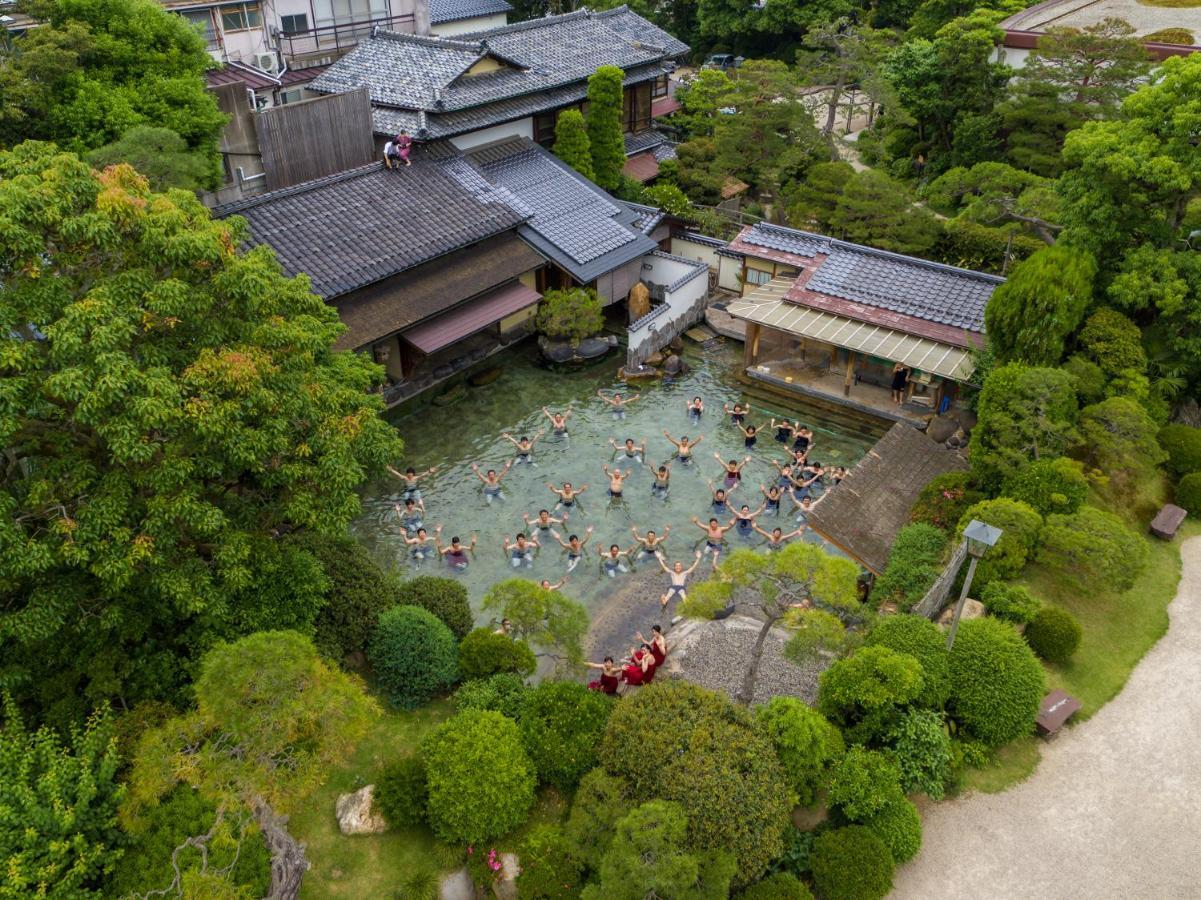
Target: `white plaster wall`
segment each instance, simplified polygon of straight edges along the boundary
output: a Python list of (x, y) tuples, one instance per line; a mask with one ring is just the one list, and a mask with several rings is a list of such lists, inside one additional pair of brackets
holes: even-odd
[(742, 267), (740, 260), (732, 257), (718, 255), (719, 267), (718, 284), (720, 288), (739, 293), (743, 287), (740, 279)]
[(1017, 69), (1024, 67), (1031, 51), (1027, 49), (998, 46), (995, 51), (994, 56), (994, 61), (1006, 64), (1012, 68)]
[[(627, 366), (635, 367), (703, 317), (708, 287), (708, 273), (703, 270), (677, 289), (666, 294), (664, 304), (667, 308), (648, 322), (628, 331), (627, 341)], [(643, 281), (665, 284), (670, 284), (695, 269), (686, 263), (657, 256), (649, 255), (642, 259), (641, 276)]]
[(451, 138), (451, 142), (458, 150), (465, 150), (511, 137), (524, 137), (533, 140), (533, 117), (483, 129)]
[(442, 23), (435, 23), (431, 25), (431, 34), (438, 36), (450, 36), (496, 28), (507, 24), (507, 13), (501, 13), (493, 15), (476, 17), (458, 21)]
[(714, 248), (705, 244), (694, 242), (680, 236), (673, 236), (671, 242), (671, 253), (675, 255), (698, 260), (706, 263), (711, 270), (718, 271), (718, 257)]

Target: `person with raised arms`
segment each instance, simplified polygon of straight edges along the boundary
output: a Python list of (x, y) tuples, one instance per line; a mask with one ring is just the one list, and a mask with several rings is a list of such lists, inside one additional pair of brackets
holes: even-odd
[(502, 468), (499, 472), (494, 469), (487, 470), (486, 474), (481, 474), (479, 465), (472, 462), (471, 469), (482, 483), (485, 500), (489, 506), (497, 498), (503, 499), (501, 483), (513, 464), (511, 459)]
[(536, 538), (528, 537), (523, 533), (518, 533), (514, 541), (510, 542), (508, 535), (503, 536), (503, 545), (505, 552), (509, 555), (511, 567), (515, 568), (532, 566), (535, 554), (540, 545)]
[(540, 430), (531, 438), (524, 436), (519, 439), (515, 439), (507, 432), (502, 433), (501, 437), (513, 444), (517, 452), (512, 464), (519, 465), (534, 465), (532, 454), (534, 446), (539, 439), (545, 434), (544, 430)]
[(632, 535), (641, 548), (638, 552), (638, 559), (653, 555), (657, 556), (662, 552), (659, 548), (666, 540), (670, 532), (671, 526), (666, 524), (661, 535), (656, 535), (656, 531), (648, 530), (645, 536), (640, 536), (636, 526), (631, 527)]
[(685, 466), (690, 465), (692, 461), (692, 451), (703, 439), (703, 435), (698, 436), (695, 440), (690, 440), (687, 435), (682, 436), (678, 441), (670, 436), (669, 432), (665, 429), (662, 434), (676, 447), (674, 456), (679, 459), (680, 463)]
[(702, 556), (701, 551), (696, 550), (694, 563), (685, 570), (682, 562), (677, 561), (669, 568), (660, 555), (656, 557), (661, 568), (668, 574), (670, 581), (667, 592), (660, 596), (661, 608), (665, 609), (672, 598), (682, 601), (686, 599), (686, 581), (700, 563)]
[(551, 530), (551, 536), (565, 549), (567, 556), (567, 568), (568, 574), (574, 570), (584, 555), (584, 548), (593, 531), (593, 526), (588, 526), (585, 531), (585, 535), (583, 539), (572, 533), (566, 541), (555, 531)]

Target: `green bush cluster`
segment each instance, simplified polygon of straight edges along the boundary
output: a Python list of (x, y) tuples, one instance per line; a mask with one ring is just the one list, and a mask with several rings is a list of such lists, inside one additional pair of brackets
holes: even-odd
[(373, 803), (391, 826), (400, 828), (415, 826), (425, 822), (428, 802), (427, 775), (424, 763), (420, 756), (412, 755), (391, 762), (376, 781), (372, 797)]
[(482, 679), (498, 673), (508, 672), (529, 675), (536, 669), (537, 662), (532, 650), (523, 642), (485, 628), (477, 628), (470, 632), (458, 646), (458, 664), (461, 675), (466, 679)]
[(1028, 623), (1043, 606), (1024, 586), (997, 581), (993, 581), (980, 592), (980, 600), (991, 615), (1018, 624)]
[(881, 900), (892, 890), (892, 879), (895, 863), (888, 848), (874, 831), (862, 825), (853, 825), (824, 832), (814, 841), (813, 862), (813, 880), (819, 896), (833, 900)]
[(1065, 457), (1036, 460), (1025, 466), (1006, 479), (1002, 487), (1003, 496), (1026, 503), (1042, 516), (1073, 513), (1081, 506), (1088, 494), (1088, 483), (1080, 463)]
[(910, 511), (910, 521), (914, 523), (926, 523), (946, 532), (955, 528), (966, 509), (984, 498), (983, 494), (971, 486), (971, 474), (965, 471), (957, 471), (938, 475), (924, 486)]
[(898, 533), (894, 541), (885, 570), (876, 581), (871, 597), (873, 604), (893, 603), (902, 611), (907, 611), (921, 599), (940, 573), (947, 540), (946, 534), (933, 525), (917, 523), (905, 526)]
[(437, 694), (449, 688), (458, 678), (457, 650), (454, 638), (449, 629), (436, 617), (422, 608), (413, 606), (397, 606), (383, 612), (368, 647), (368, 656), (381, 689), (393, 705), (403, 709), (414, 709), (426, 703)]
[(1085, 405), (1095, 403), (1104, 398), (1107, 381), (1105, 374), (1101, 368), (1095, 363), (1081, 354), (1074, 354), (1062, 365), (1062, 369), (1070, 375), (1073, 380), (1080, 402)]
[(1201, 472), (1195, 472), (1183, 476), (1175, 487), (1175, 502), (1193, 516), (1201, 516)]
[(397, 591), (400, 603), (424, 608), (444, 623), (460, 642), (471, 630), (474, 622), (466, 586), (454, 579), (437, 576), (418, 576), (401, 583)]
[(449, 843), (477, 844), (510, 832), (524, 822), (533, 803), (536, 778), (515, 722), (494, 711), (469, 710), (460, 713), (429, 733), (421, 743), (421, 753), (426, 765), (428, 796), (427, 810), (429, 824), (439, 838)]
[(849, 657), (835, 662), (819, 678), (818, 707), (827, 718), (841, 728), (849, 742), (866, 743), (882, 734), (892, 722), (900, 709), (917, 700), (924, 688), (924, 677), (919, 661), (906, 653), (900, 653), (880, 644), (862, 648)]
[(876, 834), (888, 849), (895, 863), (900, 864), (908, 861), (916, 855), (921, 846), (922, 830), (920, 816), (914, 804), (906, 799), (902, 798), (889, 804), (861, 823)]
[(949, 662), (947, 656), (945, 635), (933, 622), (921, 616), (906, 614), (881, 617), (868, 634), (866, 640), (867, 646), (883, 646), (900, 653), (908, 654), (916, 659), (921, 666), (923, 677), (923, 687), (917, 702), (932, 709), (941, 710), (950, 694)]
[(541, 781), (552, 785), (564, 792), (573, 791), (582, 776), (597, 765), (597, 748), (613, 707), (611, 698), (578, 682), (560, 681), (544, 681), (527, 694), (519, 718), (523, 743)]
[(581, 287), (547, 291), (539, 304), (535, 324), (540, 333), (553, 339), (568, 340), (576, 343), (601, 331), (604, 326), (603, 304), (595, 290)]
[(1030, 648), (1012, 625), (994, 617), (961, 621), (950, 657), (952, 692), (948, 707), (951, 714), (969, 734), (990, 746), (998, 746), (1028, 733), (1032, 730), (1045, 689), (1044, 671)]
[(1158, 433), (1157, 438), (1161, 447), (1168, 455), (1167, 466), (1171, 474), (1177, 478), (1201, 471), (1201, 429), (1177, 423), (1164, 426)]
[(862, 821), (877, 814), (888, 805), (905, 798), (900, 783), (900, 770), (894, 761), (886, 754), (854, 745), (833, 768), (829, 779), (827, 797), (830, 806), (837, 808), (850, 821)]
[(1085, 322), (1079, 334), (1079, 342), (1089, 357), (1110, 377), (1124, 370), (1133, 369), (1141, 371), (1146, 369), (1147, 359), (1142, 346), (1141, 333), (1137, 325), (1118, 311), (1108, 307), (1103, 307), (1094, 312)]
[(1132, 586), (1147, 564), (1149, 551), (1144, 540), (1125, 525), (1118, 516), (1092, 506), (1083, 506), (1073, 515), (1054, 515), (1049, 517), (1040, 537), (1038, 560), (1056, 571), (1079, 590), (1088, 593), (1126, 591)]
[(886, 748), (898, 767), (902, 789), (906, 794), (922, 792), (934, 800), (941, 800), (951, 775), (952, 758), (950, 737), (940, 714), (928, 709), (911, 708), (905, 711), (884, 736)]
[(586, 866), (595, 872), (609, 847), (616, 823), (628, 812), (630, 792), (626, 780), (609, 774), (599, 767), (589, 772), (580, 780), (565, 829), (567, 837)]
[(453, 700), (457, 712), (467, 709), (494, 710), (516, 720), (519, 716), (527, 695), (530, 689), (521, 674), (507, 672), (501, 672), (485, 678), (475, 679), (462, 683), (454, 695)]
[(772, 874), (738, 894), (738, 900), (812, 900), (812, 894), (806, 885), (793, 875), (785, 872), (777, 872)]
[(778, 696), (758, 708), (756, 712), (758, 723), (768, 736), (797, 796), (800, 805), (809, 806), (816, 802), (818, 792), (831, 768), (846, 751), (842, 734), (818, 712), (797, 698)]
[(1048, 606), (1042, 608), (1030, 621), (1023, 635), (1029, 645), (1040, 658), (1053, 663), (1064, 663), (1070, 660), (1078, 647), (1083, 635), (1082, 627), (1076, 618), (1069, 612), (1060, 608)]
[(517, 895), (524, 900), (568, 900), (579, 896), (583, 865), (576, 850), (558, 825), (541, 825), (529, 830), (519, 849), (521, 871), (516, 880)]
[(974, 584), (980, 589), (995, 580), (1009, 580), (1018, 576), (1033, 553), (1044, 520), (1029, 504), (1003, 497), (977, 503), (966, 511), (959, 524), (957, 536), (962, 539), (963, 532), (971, 520), (975, 519), (1002, 529), (1002, 534), (998, 541), (978, 564)]

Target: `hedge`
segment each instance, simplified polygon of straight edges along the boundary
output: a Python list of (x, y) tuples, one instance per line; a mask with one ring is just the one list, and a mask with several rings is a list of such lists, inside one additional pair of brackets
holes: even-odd
[(565, 793), (573, 791), (582, 776), (597, 765), (597, 748), (613, 707), (613, 699), (578, 682), (558, 681), (544, 681), (527, 693), (519, 718), (519, 725), (524, 745), (541, 781), (554, 786)]
[(876, 581), (871, 597), (873, 604), (893, 603), (902, 611), (907, 611), (921, 599), (940, 573), (947, 535), (932, 525), (918, 523), (905, 526), (898, 533), (894, 541), (885, 570)]
[(396, 606), (383, 613), (368, 647), (368, 655), (380, 687), (392, 704), (403, 709), (414, 709), (428, 702), (435, 695), (449, 688), (458, 678), (457, 652), (453, 635), (443, 623), (424, 609), (413, 606)]
[(1201, 472), (1201, 429), (1177, 423), (1164, 426), (1158, 433), (1157, 438), (1161, 447), (1168, 455), (1167, 467), (1173, 476), (1180, 478), (1192, 473)]
[(1175, 489), (1175, 503), (1180, 506), (1193, 516), (1201, 516), (1201, 472), (1193, 472), (1181, 478)]
[(884, 736), (887, 750), (899, 769), (901, 789), (907, 794), (922, 792), (934, 800), (941, 800), (945, 793), (945, 788), (951, 777), (952, 759), (951, 740), (941, 715), (931, 710), (913, 708), (905, 711)]
[(465, 679), (485, 678), (500, 672), (511, 672), (527, 675), (533, 674), (537, 664), (533, 651), (523, 642), (485, 628), (476, 628), (465, 637), (458, 648), (458, 663), (461, 674)]
[(738, 894), (738, 900), (812, 900), (812, 894), (806, 885), (794, 876), (785, 872), (776, 872)]
[(1043, 523), (1043, 517), (1028, 504), (1004, 497), (983, 501), (970, 507), (961, 518), (957, 532), (957, 539), (961, 539), (965, 529), (971, 520), (975, 519), (1002, 529), (1002, 533), (996, 545), (990, 548), (977, 567), (974, 583), (979, 590), (994, 580), (1011, 580), (1019, 575), (1033, 552)]
[(814, 840), (813, 876), (818, 895), (827, 900), (882, 900), (892, 890), (892, 878), (895, 864), (890, 852), (875, 832), (864, 826), (849, 826), (824, 832)]
[(402, 758), (388, 765), (376, 781), (373, 793), (373, 805), (379, 810), (392, 827), (408, 827), (423, 824), (426, 820), (428, 797), (425, 764), (419, 756), (414, 755)]
[(1060, 608), (1047, 606), (1041, 609), (1031, 620), (1024, 633), (1025, 640), (1040, 658), (1053, 663), (1064, 663), (1070, 660), (1078, 647), (1083, 634), (1081, 625), (1071, 613)]
[(889, 805), (904, 798), (900, 783), (900, 769), (889, 755), (854, 745), (836, 765), (831, 773), (828, 785), (827, 800), (830, 806), (838, 809), (850, 821), (862, 821), (878, 813)]
[(818, 792), (831, 768), (846, 751), (842, 734), (818, 712), (796, 697), (776, 696), (756, 710), (757, 720), (768, 736), (793, 788), (797, 792), (799, 805), (810, 806), (816, 802)]
[(1002, 487), (1002, 495), (1026, 503), (1042, 516), (1073, 513), (1082, 505), (1087, 496), (1089, 486), (1080, 462), (1064, 457), (1058, 457), (1033, 461), (1006, 479)]
[(457, 712), (469, 709), (494, 710), (516, 720), (519, 716), (530, 689), (521, 674), (502, 672), (480, 679), (474, 679), (463, 683), (454, 694), (453, 701)]
[(863, 647), (848, 658), (837, 661), (819, 676), (818, 708), (832, 722), (842, 728), (848, 742), (866, 743), (879, 736), (889, 725), (900, 709), (918, 700), (924, 689), (924, 677), (920, 663), (915, 657), (878, 645)]
[(980, 600), (991, 615), (1018, 624), (1028, 623), (1043, 606), (1024, 586), (995, 581), (986, 586), (980, 594)]
[(883, 646), (900, 653), (910, 654), (922, 665), (923, 687), (917, 702), (933, 709), (942, 710), (950, 691), (949, 664), (944, 633), (931, 621), (921, 616), (906, 614), (881, 617), (868, 634), (866, 640), (867, 646)]
[(950, 656), (952, 691), (948, 704), (948, 711), (968, 733), (989, 746), (998, 746), (1031, 732), (1045, 691), (1044, 671), (1033, 652), (1012, 625), (994, 618), (961, 621)]
[(864, 821), (863, 825), (875, 833), (888, 849), (895, 863), (900, 864), (906, 862), (915, 857), (921, 846), (922, 832), (921, 820), (917, 808), (908, 800), (903, 798), (890, 804)]
[(422, 607), (440, 619), (460, 641), (472, 630), (474, 620), (466, 587), (455, 579), (437, 576), (418, 576), (401, 583), (397, 592), (401, 603)]

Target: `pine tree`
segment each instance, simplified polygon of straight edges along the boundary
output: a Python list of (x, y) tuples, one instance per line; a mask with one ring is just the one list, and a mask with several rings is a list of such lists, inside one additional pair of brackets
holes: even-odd
[(591, 146), (586, 123), (581, 112), (575, 109), (569, 109), (561, 112), (556, 122), (553, 152), (560, 159), (588, 179), (595, 180), (591, 151)]
[(603, 188), (610, 191), (616, 190), (621, 184), (622, 172), (626, 157), (621, 121), (623, 102), (623, 70), (614, 66), (601, 66), (589, 79), (588, 94), (589, 108), (587, 118), (587, 129), (590, 145), (594, 181)]

